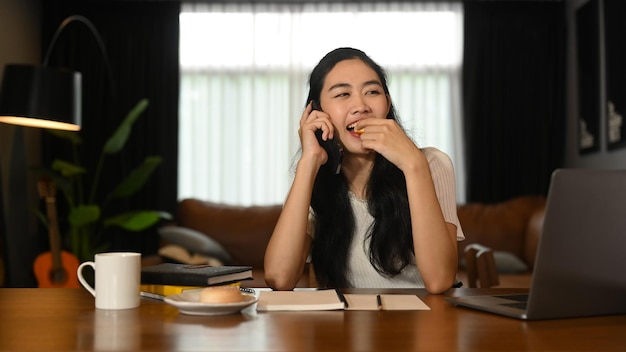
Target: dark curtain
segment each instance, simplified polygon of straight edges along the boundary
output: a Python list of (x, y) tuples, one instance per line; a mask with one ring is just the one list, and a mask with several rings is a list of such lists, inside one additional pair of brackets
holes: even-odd
[[(42, 56), (46, 53), (57, 27), (70, 15), (82, 15), (93, 23), (102, 37), (110, 64), (110, 73), (96, 40), (86, 25), (79, 22), (71, 22), (61, 34), (52, 51), (48, 65), (54, 67), (67, 67), (82, 73), (83, 89), (83, 120), (81, 134), (83, 142), (79, 149), (81, 162), (93, 175), (103, 145), (131, 109), (143, 98), (149, 99), (149, 106), (134, 125), (131, 135), (123, 151), (106, 159), (98, 188), (99, 200), (108, 193), (148, 156), (160, 156), (164, 160), (146, 185), (139, 193), (122, 202), (115, 203), (114, 214), (126, 210), (151, 209), (174, 213), (177, 195), (178, 112), (179, 78), (178, 45), (180, 4), (173, 1), (162, 2), (144, 1), (68, 1), (42, 1)], [(112, 233), (112, 250), (135, 250), (147, 254), (157, 252), (159, 239), (154, 228), (141, 233), (127, 233), (117, 230)], [(43, 162), (49, 165), (53, 159), (61, 157), (71, 159), (68, 143), (48, 135), (43, 140)]]
[(566, 31), (565, 4), (561, 1), (465, 1), (464, 6), (464, 49), (463, 76), (464, 124), (467, 179), (467, 201), (497, 202), (521, 195), (534, 194), (546, 194), (552, 171), (563, 163), (566, 127), (565, 112)]

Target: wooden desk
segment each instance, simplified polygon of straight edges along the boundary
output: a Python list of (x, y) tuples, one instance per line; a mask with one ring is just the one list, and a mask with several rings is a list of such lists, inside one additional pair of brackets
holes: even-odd
[[(35, 350), (39, 351), (78, 350), (137, 351), (141, 350), (259, 351), (448, 351), (464, 350), (473, 351), (498, 350), (591, 350), (596, 351), (623, 350), (626, 345), (626, 315), (545, 321), (527, 322), (486, 314), (452, 306), (444, 301), (442, 295), (428, 295), (422, 290), (351, 290), (347, 292), (416, 293), (430, 306), (431, 311), (349, 311), (257, 313), (253, 306), (246, 309), (243, 314), (224, 316), (190, 316), (179, 314), (176, 308), (159, 301), (143, 298), (140, 307), (136, 309), (116, 311), (95, 310), (93, 297), (84, 289), (28, 289), (6, 288), (0, 290), (0, 351)], [(509, 293), (522, 291), (519, 289), (454, 289), (448, 295), (465, 295), (490, 292)]]

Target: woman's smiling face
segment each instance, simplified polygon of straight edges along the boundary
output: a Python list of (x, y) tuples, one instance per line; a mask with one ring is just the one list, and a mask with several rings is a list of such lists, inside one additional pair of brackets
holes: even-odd
[(385, 93), (380, 79), (375, 71), (359, 59), (351, 59), (338, 62), (327, 74), (320, 95), (320, 104), (323, 111), (329, 115), (335, 128), (335, 138), (339, 137), (340, 141), (350, 153), (368, 152), (361, 147), (360, 134), (354, 131), (352, 127), (357, 121), (367, 118), (386, 118), (390, 108), (390, 99)]

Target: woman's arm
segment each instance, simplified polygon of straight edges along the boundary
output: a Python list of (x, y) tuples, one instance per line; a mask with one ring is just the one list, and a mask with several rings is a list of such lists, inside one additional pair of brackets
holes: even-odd
[(270, 287), (277, 290), (293, 290), (302, 275), (312, 242), (312, 237), (306, 233), (308, 223), (310, 202), (315, 178), (320, 167), (328, 160), (328, 156), (315, 137), (316, 129), (322, 129), (326, 138), (332, 137), (333, 128), (327, 115), (319, 111), (313, 111), (309, 103), (303, 114), (300, 123), (299, 134), (302, 146), (302, 154), (297, 166), (294, 180), (280, 215), (265, 252), (264, 264), (265, 280)]
[(362, 128), (366, 131), (361, 136), (363, 147), (374, 150), (396, 165), (404, 174), (406, 180), (410, 214), (412, 222), (412, 230), (416, 263), (427, 290), (432, 293), (441, 293), (452, 287), (455, 280), (458, 267), (456, 232), (456, 226), (445, 221), (437, 195), (428, 160), (424, 154), (403, 131), (395, 121), (386, 119), (365, 119), (358, 122), (356, 128)]
[(276, 290), (292, 290), (296, 285), (302, 275), (311, 244), (313, 238), (306, 233), (312, 189), (315, 173), (311, 172), (311, 166), (301, 160), (297, 166), (295, 178), (265, 252), (264, 264), (265, 280), (270, 287)]
[(433, 174), (425, 155), (420, 151), (415, 167), (404, 170), (407, 186), (412, 224), (414, 247), (417, 265), (427, 290), (432, 293), (441, 293), (449, 289), (454, 284), (458, 267), (456, 226), (445, 221), (434, 185)]

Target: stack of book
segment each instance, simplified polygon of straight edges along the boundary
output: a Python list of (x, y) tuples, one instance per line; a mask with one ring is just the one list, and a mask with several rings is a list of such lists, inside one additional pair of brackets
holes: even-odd
[(239, 284), (242, 280), (252, 280), (252, 267), (248, 266), (221, 266), (199, 265), (168, 263), (158, 264), (158, 265), (143, 267), (141, 271), (141, 284), (140, 288), (142, 296), (159, 299), (163, 299), (166, 296), (183, 293), (183, 290), (204, 288), (210, 286)]

